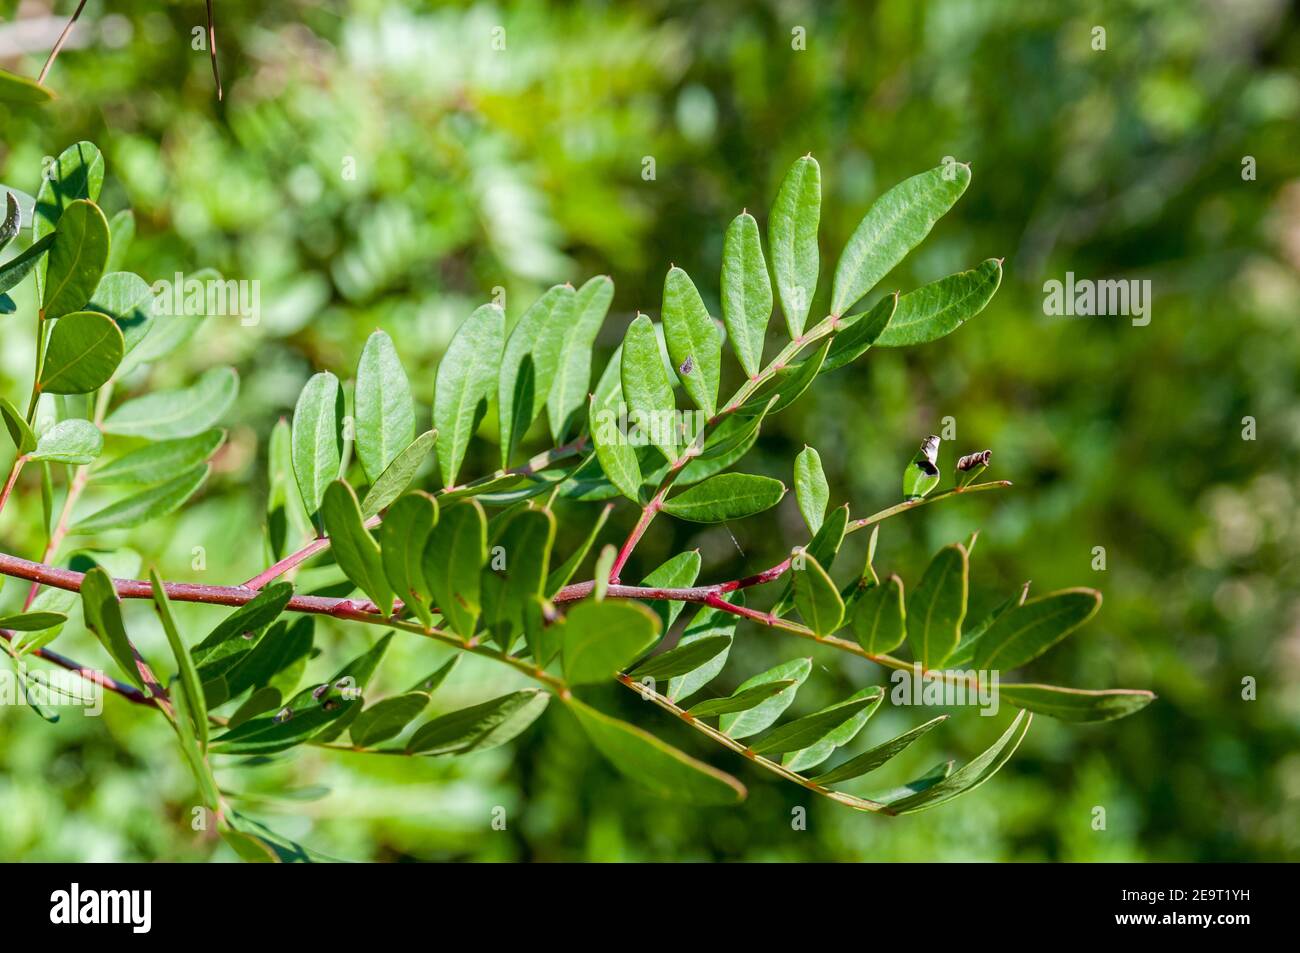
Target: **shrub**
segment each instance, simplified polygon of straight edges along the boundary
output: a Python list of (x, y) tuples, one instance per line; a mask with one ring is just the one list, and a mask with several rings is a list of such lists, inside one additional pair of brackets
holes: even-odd
[[(1028, 583), (982, 619), (967, 620), (970, 539), (941, 548), (915, 585), (875, 569), (879, 524), (916, 508), (1011, 485), (976, 481), (991, 462), (989, 450), (962, 455), (944, 484), (939, 437), (928, 437), (902, 472), (902, 502), (864, 517), (828, 505), (830, 493), (816, 449), (806, 448), (793, 460), (793, 486), (809, 540), (775, 566), (745, 578), (700, 585), (701, 554), (679, 552), (634, 586), (620, 578), (642, 536), (662, 517), (709, 524), (754, 517), (780, 503), (788, 488), (775, 478), (732, 471), (758, 439), (764, 420), (788, 407), (819, 379), (878, 347), (915, 346), (947, 335), (980, 312), (999, 287), (1002, 261), (995, 260), (855, 310), (966, 190), (970, 168), (950, 161), (894, 186), (870, 208), (839, 259), (832, 281), (830, 315), (809, 321), (819, 270), (820, 168), (810, 156), (797, 160), (778, 189), (765, 248), (756, 219), (744, 211), (727, 227), (721, 271), (722, 333), (686, 272), (673, 266), (665, 277), (660, 325), (638, 313), (590, 393), (594, 342), (613, 300), (611, 278), (551, 287), (512, 324), (499, 303), (483, 304), (463, 322), (435, 373), (430, 430), (417, 434), (417, 407), (394, 341), (377, 330), (361, 351), (351, 392), (327, 370), (306, 381), (291, 419), (274, 426), (267, 451), (266, 569), (239, 586), (124, 578), (110, 551), (63, 551), (65, 539), (132, 527), (176, 510), (201, 488), (225, 436), (219, 425), (239, 393), (234, 368), (213, 367), (181, 391), (130, 394), (145, 375), (129, 372), (163, 360), (190, 338), (208, 303), (185, 315), (136, 274), (114, 270), (134, 227), (128, 210), (108, 218), (97, 204), (105, 167), (97, 148), (83, 141), (63, 152), (33, 198), (8, 192), (2, 244), (31, 229), (27, 248), (0, 266), (0, 294), (32, 276), (38, 300), (34, 378), (26, 410), (0, 399), (16, 455), (0, 496), (2, 508), (27, 468), (39, 472), (42, 506), (25, 515), (48, 532), (39, 562), (0, 553), (0, 573), (32, 583), (20, 611), (0, 617), (1, 642), (25, 685), (31, 657), (69, 668), (168, 719), (205, 804), (232, 846), (247, 859), (308, 859), (312, 854), (234, 810), (213, 775), (222, 757), (268, 755), (304, 744), (410, 756), (465, 755), (508, 743), (554, 702), (571, 711), (595, 747), (623, 773), (666, 797), (698, 805), (734, 802), (746, 794), (740, 781), (658, 739), (653, 714), (636, 726), (595, 708), (587, 687), (615, 681), (749, 762), (848, 807), (888, 816), (925, 810), (978, 787), (1011, 757), (1037, 713), (1075, 723), (1118, 719), (1149, 704), (1152, 693), (1000, 682), (999, 672), (1021, 668), (1089, 620), (1102, 600), (1094, 589), (1071, 589), (1028, 598)], [(813, 665), (801, 657), (741, 680), (733, 692), (714, 691), (741, 621), (819, 643), (910, 676), (899, 688), (968, 699), (993, 693), (1019, 711), (994, 745), (957, 770), (947, 760), (897, 790), (863, 797), (841, 787), (875, 770), (943, 722), (942, 715), (827, 766), (862, 734), (886, 692), (872, 685), (827, 708), (782, 722)], [(456, 659), (397, 694), (373, 699), (366, 691), (394, 631), (422, 636), (517, 669), (536, 686), (425, 718)], [(327, 679), (302, 684), (318, 614), (391, 630)], [(133, 644), (120, 600), (151, 599), (169, 641), (175, 674), (164, 681)], [(119, 681), (51, 649), (79, 600), (84, 620), (121, 673)], [(501, 469), (473, 480), (460, 474), (469, 443), (494, 409)], [(170, 612), (175, 600), (221, 605), (235, 610), (195, 643)], [(555, 554), (559, 499), (593, 504), (581, 546)], [(845, 536), (870, 529), (866, 566), (839, 583), (830, 575)], [(621, 547), (602, 544), (604, 522), (620, 499), (641, 513)], [(121, 488), (113, 503), (72, 518), (89, 484)], [(744, 376), (734, 395), (720, 400), (725, 336)], [(543, 415), (554, 446), (523, 461), (519, 450)], [(764, 360), (774, 301), (784, 314), (786, 343)], [(747, 606), (747, 594), (775, 586), (769, 609)], [(678, 639), (667, 637), (686, 606), (699, 606)], [(26, 697), (38, 715), (55, 717), (34, 689)], [(200, 287), (235, 294), (211, 273)], [(592, 578), (574, 582), (591, 558)]]

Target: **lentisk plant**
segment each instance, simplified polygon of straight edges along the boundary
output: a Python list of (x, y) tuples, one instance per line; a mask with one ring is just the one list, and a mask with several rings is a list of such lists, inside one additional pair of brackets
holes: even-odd
[[(215, 774), (224, 757), (269, 754), (304, 745), (404, 756), (464, 755), (509, 743), (554, 701), (571, 711), (597, 749), (624, 773), (666, 797), (702, 805), (744, 798), (740, 781), (658, 739), (652, 714), (638, 727), (592, 707), (586, 688), (615, 681), (754, 765), (854, 809), (887, 815), (922, 811), (980, 786), (1014, 753), (1036, 713), (1079, 723), (1121, 718), (1149, 704), (1151, 692), (1000, 682), (1000, 699), (1020, 710), (993, 746), (957, 770), (948, 760), (897, 790), (865, 796), (841, 788), (885, 764), (944, 720), (938, 717), (830, 763), (863, 733), (886, 692), (872, 685), (827, 708), (782, 722), (813, 665), (800, 657), (715, 691), (742, 621), (831, 647), (873, 663), (967, 690), (986, 686), (985, 674), (1021, 668), (1090, 619), (1102, 599), (1088, 588), (1028, 597), (1028, 583), (984, 618), (967, 618), (971, 540), (943, 547), (913, 585), (874, 568), (879, 524), (920, 507), (1010, 485), (975, 481), (991, 460), (988, 450), (963, 456), (943, 490), (936, 437), (903, 469), (903, 501), (868, 516), (833, 507), (818, 451), (809, 446), (794, 459), (792, 480), (809, 539), (778, 564), (745, 578), (702, 584), (699, 552), (678, 553), (633, 586), (622, 581), (637, 544), (660, 518), (712, 524), (755, 516), (774, 507), (788, 491), (779, 479), (731, 471), (754, 445), (767, 418), (789, 406), (822, 375), (846, 366), (872, 348), (918, 345), (946, 335), (983, 310), (1002, 279), (999, 259), (854, 310), (967, 189), (970, 169), (952, 162), (910, 178), (878, 198), (852, 236), (833, 273), (830, 314), (809, 321), (819, 275), (820, 168), (810, 156), (796, 161), (779, 189), (764, 248), (756, 218), (742, 212), (727, 229), (721, 272), (722, 332), (686, 271), (671, 267), (665, 278), (660, 326), (638, 314), (590, 393), (593, 344), (614, 296), (609, 277), (550, 288), (512, 324), (497, 305), (482, 305), (460, 326), (433, 378), (432, 428), (420, 433), (417, 403), (393, 340), (377, 330), (362, 349), (351, 392), (328, 370), (306, 381), (289, 422), (274, 426), (267, 451), (266, 569), (239, 586), (138, 579), (138, 562), (120, 552), (63, 548), (67, 536), (91, 538), (175, 511), (202, 486), (225, 435), (218, 425), (239, 390), (233, 368), (211, 368), (185, 390), (114, 398), (192, 335), (196, 321), (157, 313), (143, 278), (112, 269), (130, 235), (130, 212), (107, 218), (96, 204), (105, 169), (98, 150), (83, 141), (62, 154), (34, 200), (9, 193), (3, 242), (30, 228), (29, 247), (0, 266), (0, 293), (32, 274), (37, 284), (36, 360), (27, 408), (0, 401), (16, 451), (0, 507), (29, 467), (39, 472), (45, 546), (38, 562), (0, 553), (0, 573), (32, 583), (21, 608), (0, 618), (4, 645), (21, 678), (34, 657), (77, 671), (131, 701), (156, 708), (169, 720), (204, 801), (241, 857), (299, 859), (308, 854), (233, 809)], [(428, 638), (516, 669), (536, 686), (423, 720), (440, 685), (455, 674), (450, 663), (395, 694), (375, 699), (367, 690), (394, 630)], [(302, 683), (319, 614), (391, 630), (327, 679)], [(134, 645), (121, 600), (151, 599), (163, 625), (176, 671), (165, 683)], [(112, 679), (51, 649), (79, 597), (84, 619), (123, 676)], [(502, 468), (469, 481), (460, 474), (470, 441), (495, 406)], [(197, 642), (175, 624), (172, 602), (233, 606), (234, 611)], [(591, 503), (577, 549), (556, 553), (558, 500)], [(865, 567), (839, 582), (836, 558), (848, 534), (871, 530)], [(640, 513), (622, 545), (602, 545), (606, 517), (621, 499)], [(543, 414), (556, 446), (523, 461), (518, 450)], [(743, 369), (744, 383), (727, 398), (721, 392), (724, 337)], [(93, 513), (80, 513), (81, 496), (90, 483), (122, 489), (119, 498)], [(789, 338), (772, 357), (765, 355), (774, 301), (780, 303)], [(747, 594), (776, 585), (770, 609), (747, 606)], [(677, 639), (667, 637), (686, 606), (698, 607)], [(437, 488), (422, 484), (436, 453)], [(54, 718), (32, 693), (32, 708)]]

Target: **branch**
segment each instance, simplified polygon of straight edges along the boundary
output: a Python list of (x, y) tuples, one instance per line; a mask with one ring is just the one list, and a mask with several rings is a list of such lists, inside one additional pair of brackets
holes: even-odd
[(85, 5), (86, 0), (80, 0), (72, 16), (59, 36), (38, 76), (37, 83), (43, 86), (46, 77), (54, 62), (67, 40)]

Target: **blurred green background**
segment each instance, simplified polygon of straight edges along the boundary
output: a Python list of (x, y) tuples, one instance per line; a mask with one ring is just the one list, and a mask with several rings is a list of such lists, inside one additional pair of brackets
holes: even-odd
[[(940, 464), (985, 446), (1012, 489), (926, 508), (883, 525), (876, 565), (914, 584), (934, 548), (982, 530), (972, 563), (973, 604), (987, 607), (1030, 578), (1036, 592), (1080, 584), (1104, 590), (1101, 615), (1030, 671), (1036, 681), (1154, 689), (1160, 700), (1124, 722), (1074, 728), (1040, 716), (1011, 764), (978, 792), (935, 811), (895, 820), (854, 813), (760, 772), (613, 689), (598, 701), (742, 778), (751, 797), (736, 809), (691, 809), (653, 798), (613, 773), (557, 705), (514, 745), (467, 759), (370, 758), (311, 749), (263, 767), (222, 770), (223, 785), (255, 796), (246, 811), (327, 854), (356, 860), (1240, 860), (1300, 858), (1300, 331), (1300, 91), (1297, 10), (1283, 0), (1086, 2), (628, 3), (216, 2), (224, 101), (217, 102), (206, 49), (193, 49), (200, 0), (91, 0), (48, 81), (60, 98), (42, 110), (0, 108), (0, 181), (34, 193), (43, 160), (80, 138), (97, 142), (107, 159), (104, 209), (135, 208), (139, 235), (124, 265), (151, 281), (206, 266), (262, 282), (262, 324), (213, 318), (188, 348), (147, 375), (151, 387), (180, 386), (214, 363), (236, 363), (243, 385), (217, 475), (179, 516), (95, 541), (128, 545), (170, 578), (236, 583), (261, 568), (265, 438), (315, 368), (351, 376), (363, 339), (377, 326), (394, 335), (426, 415), (436, 362), (458, 322), (498, 287), (515, 316), (548, 284), (609, 272), (618, 288), (596, 370), (638, 308), (656, 316), (669, 261), (688, 269), (715, 314), (723, 229), (744, 206), (761, 220), (790, 161), (811, 151), (823, 168), (821, 305), (838, 251), (873, 198), (896, 181), (954, 156), (974, 167), (967, 195), (880, 289), (907, 289), (993, 256), (1006, 257), (1003, 289), (981, 317), (935, 345), (877, 352), (826, 378), (765, 430), (744, 468), (788, 479), (794, 455), (806, 442), (819, 448), (838, 502), (862, 516), (898, 500), (900, 471), (924, 435), (955, 421)], [(191, 831), (192, 784), (163, 720), (110, 696), (101, 719), (69, 714), (51, 727), (22, 707), (0, 706), (0, 859), (233, 859), (213, 834)], [(804, 539), (792, 497), (774, 514), (715, 529), (656, 521), (624, 579), (634, 579), (677, 550), (700, 547), (706, 582), (765, 568)], [(1043, 281), (1076, 277), (1150, 279), (1153, 320), (1045, 317)], [(74, 3), (3, 0), (0, 64), (34, 76)], [(964, 710), (889, 768), (877, 789), (919, 774), (942, 757), (970, 758), (1006, 725)], [(796, 715), (885, 678), (883, 671), (850, 656), (820, 651)], [(728, 685), (807, 650), (807, 642), (742, 624), (724, 680)], [(0, 320), (0, 392), (16, 399), (30, 387), (31, 335), (26, 310)], [(38, 556), (39, 486), (25, 477), (0, 520), (4, 551)], [(441, 649), (399, 636), (379, 677), (383, 690), (399, 690), (442, 658)], [(469, 704), (514, 683), (485, 661), (464, 666), (439, 702)], [(322, 670), (376, 634), (321, 622)], [(876, 741), (920, 722), (921, 712), (885, 707), (865, 732)], [(150, 612), (135, 605), (128, 616), (146, 653), (166, 651)], [(95, 641), (73, 624), (53, 648), (104, 664)], [(559, 545), (567, 553), (596, 506), (570, 511)], [(217, 622), (219, 610), (185, 607), (191, 639)], [(488, 472), (497, 447), (477, 440), (464, 473)], [(617, 542), (633, 519), (624, 503), (604, 534)], [(507, 830), (490, 829), (495, 805), (507, 808)], [(11, 580), (0, 598), (7, 608), (25, 589)], [(1258, 700), (1241, 699), (1246, 676), (1258, 680)], [(193, 547), (206, 548), (207, 569), (192, 569)], [(861, 533), (840, 560), (860, 562)]]

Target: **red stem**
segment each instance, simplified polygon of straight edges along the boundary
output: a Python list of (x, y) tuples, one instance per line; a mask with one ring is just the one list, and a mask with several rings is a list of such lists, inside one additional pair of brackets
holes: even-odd
[(0, 511), (2, 511), (16, 483), (20, 473), (27, 459), (27, 456), (20, 456), (14, 462), (4, 488), (0, 493)]

